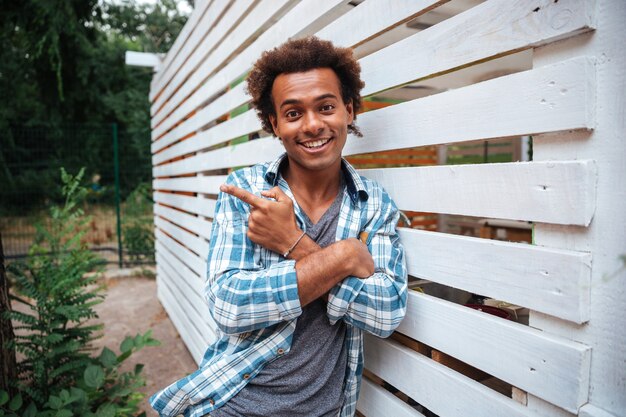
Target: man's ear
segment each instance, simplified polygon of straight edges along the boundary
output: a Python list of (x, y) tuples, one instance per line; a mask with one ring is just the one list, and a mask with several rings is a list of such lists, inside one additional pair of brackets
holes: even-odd
[(275, 115), (271, 114), (269, 115), (268, 115), (274, 134), (277, 138), (280, 138), (277, 125), (277, 118)]
[(354, 112), (353, 103), (351, 99), (347, 104), (346, 102), (346, 109), (348, 113), (349, 116), (348, 125), (352, 124), (352, 123), (354, 120)]

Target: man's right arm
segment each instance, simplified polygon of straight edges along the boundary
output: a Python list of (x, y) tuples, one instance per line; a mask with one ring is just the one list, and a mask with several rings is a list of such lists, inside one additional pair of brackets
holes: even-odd
[[(236, 198), (224, 193), (219, 194), (212, 228), (208, 260), (208, 274), (205, 293), (211, 315), (220, 329), (226, 334), (238, 334), (263, 328), (298, 317), (301, 313), (300, 301), (298, 297), (295, 261), (286, 260), (268, 265), (261, 265), (259, 261), (261, 248), (253, 243), (247, 236), (247, 217), (249, 213), (248, 207)], [(232, 174), (227, 181), (242, 187)]]
[[(237, 334), (256, 330), (298, 317), (301, 313), (302, 307), (325, 294), (336, 284), (347, 276), (368, 277), (374, 272), (373, 261), (365, 245), (356, 239), (341, 241), (322, 249), (306, 235), (287, 259), (268, 265), (259, 265), (255, 260), (255, 251), (264, 250), (250, 240), (247, 218), (250, 214), (249, 205), (254, 205), (253, 197), (268, 202), (273, 210), (278, 203), (247, 194), (244, 199), (222, 192), (218, 197), (211, 236), (208, 265), (208, 277), (205, 293), (211, 313), (219, 328), (226, 334)], [(232, 174), (227, 181), (243, 192), (242, 186)], [(255, 206), (255, 216), (260, 214)], [(285, 227), (284, 219), (279, 221)], [(271, 212), (268, 217), (276, 217)]]
[[(348, 276), (366, 278), (374, 273), (374, 262), (365, 244), (355, 239), (349, 239), (337, 242), (323, 249), (307, 236), (300, 238), (303, 232), (299, 229), (295, 218), (293, 201), (278, 187), (261, 193), (265, 198), (258, 197), (242, 188), (231, 185), (224, 185), (220, 189), (254, 210), (249, 214), (247, 236), (251, 241), (279, 255), (291, 247), (288, 258), (296, 261), (296, 267), (299, 299), (302, 307), (327, 293), (335, 285)], [(294, 248), (291, 243), (298, 242)]]

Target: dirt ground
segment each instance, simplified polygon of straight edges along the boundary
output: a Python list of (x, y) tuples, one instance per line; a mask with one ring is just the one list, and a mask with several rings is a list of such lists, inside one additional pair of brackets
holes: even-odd
[(100, 350), (102, 346), (107, 346), (119, 354), (119, 345), (126, 335), (133, 335), (152, 329), (154, 337), (162, 343), (159, 347), (146, 347), (131, 356), (128, 360), (133, 368), (135, 363), (141, 363), (145, 365), (143, 373), (147, 384), (142, 391), (147, 394), (144, 403), (144, 409), (148, 416), (159, 416), (149, 405), (147, 400), (150, 395), (180, 378), (196, 370), (197, 366), (157, 298), (156, 291), (156, 280), (152, 278), (129, 276), (118, 278), (109, 278), (104, 281), (108, 288), (104, 302), (94, 307), (100, 317), (100, 322), (105, 324), (104, 337), (94, 343)]

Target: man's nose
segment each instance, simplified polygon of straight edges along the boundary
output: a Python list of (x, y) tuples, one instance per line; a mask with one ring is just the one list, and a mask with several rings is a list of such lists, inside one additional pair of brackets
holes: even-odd
[(309, 134), (314, 136), (319, 134), (323, 129), (323, 122), (319, 116), (316, 112), (306, 112), (303, 118), (303, 129), (305, 133)]

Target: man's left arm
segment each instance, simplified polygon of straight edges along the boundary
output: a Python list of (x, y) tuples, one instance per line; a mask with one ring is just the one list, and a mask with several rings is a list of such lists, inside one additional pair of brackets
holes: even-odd
[(407, 290), (407, 273), (404, 256), (404, 250), (400, 242), (396, 227), (399, 217), (398, 209), (388, 195), (382, 191), (380, 208), (366, 227), (365, 231), (368, 235), (366, 242), (375, 264), (375, 273), (367, 279), (361, 279), (354, 277), (348, 277), (332, 288), (329, 295), (327, 313), (332, 324), (342, 319), (349, 324), (380, 337), (388, 337), (400, 323), (406, 312)]

